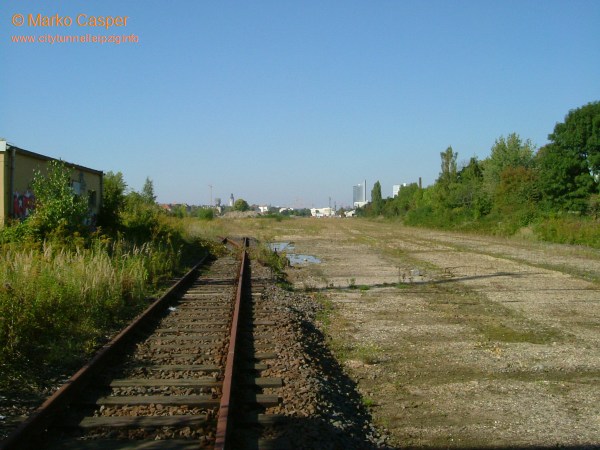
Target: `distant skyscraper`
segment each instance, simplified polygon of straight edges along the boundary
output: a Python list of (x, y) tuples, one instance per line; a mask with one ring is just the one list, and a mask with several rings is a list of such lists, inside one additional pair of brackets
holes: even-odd
[(365, 179), (364, 183), (353, 186), (353, 203), (354, 207), (361, 207), (367, 204), (366, 183)]

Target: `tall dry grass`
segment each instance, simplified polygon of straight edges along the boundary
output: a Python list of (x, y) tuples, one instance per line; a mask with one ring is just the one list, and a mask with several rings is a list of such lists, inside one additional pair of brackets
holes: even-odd
[(89, 248), (78, 247), (74, 249), (48, 243), (18, 251), (15, 246), (5, 246), (0, 248), (0, 362), (22, 358), (28, 359), (37, 358), (49, 363), (71, 357), (76, 358), (93, 348), (104, 333), (143, 307), (149, 289), (163, 278), (171, 276), (179, 263), (179, 253), (170, 247), (147, 244), (137, 247), (123, 242), (97, 241)]

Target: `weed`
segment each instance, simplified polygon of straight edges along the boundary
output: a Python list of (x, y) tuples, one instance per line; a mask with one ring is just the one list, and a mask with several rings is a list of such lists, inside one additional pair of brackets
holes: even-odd
[(363, 396), (362, 399), (362, 403), (365, 407), (370, 408), (376, 405), (375, 400), (372, 398), (367, 396)]
[(4, 281), (0, 289), (0, 341), (4, 343), (0, 349), (0, 362), (9, 361), (15, 357), (38, 358), (49, 362), (61, 360), (71, 354), (83, 353), (96, 345), (95, 340), (104, 335), (105, 330), (113, 327), (145, 306), (145, 299), (149, 294), (152, 286), (156, 287), (180, 269), (180, 252), (166, 244), (147, 243), (141, 246), (135, 246), (125, 242), (95, 239), (89, 248), (79, 247), (73, 249), (48, 242), (23, 250), (17, 250), (10, 245), (0, 246), (0, 256), (5, 263), (0, 266), (0, 278)]
[(268, 244), (262, 244), (251, 247), (249, 251), (251, 258), (270, 268), (278, 281), (282, 282), (286, 280), (285, 269), (289, 264), (288, 260), (285, 254), (285, 252), (279, 253), (272, 251)]
[(334, 307), (333, 303), (330, 298), (322, 294), (316, 294), (314, 298), (321, 305), (321, 309), (317, 313), (316, 317), (317, 321), (321, 323), (326, 329), (331, 325), (331, 319), (334, 311)]
[(330, 346), (337, 359), (343, 364), (345, 362), (353, 358), (353, 351), (354, 347), (349, 343), (335, 340), (337, 341), (331, 341)]
[(378, 346), (374, 344), (370, 343), (369, 344), (361, 345), (353, 349), (353, 354), (354, 358), (359, 360), (365, 364), (371, 365), (379, 363), (381, 361), (382, 349)]

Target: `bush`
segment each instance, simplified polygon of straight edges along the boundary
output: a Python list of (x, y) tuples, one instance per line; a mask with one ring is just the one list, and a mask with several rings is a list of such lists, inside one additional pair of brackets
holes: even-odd
[(250, 210), (250, 207), (248, 203), (243, 199), (239, 199), (234, 202), (233, 209), (235, 211), (240, 211), (242, 212)]
[(57, 164), (52, 167), (45, 187), (39, 176), (36, 194), (42, 198), (34, 214), (23, 222), (12, 222), (0, 230), (0, 365), (9, 375), (0, 380), (0, 388), (19, 379), (23, 364), (29, 376), (39, 376), (46, 367), (66, 367), (87, 355), (111, 332), (115, 330), (145, 307), (147, 297), (162, 284), (182, 272), (185, 263), (196, 263), (207, 247), (199, 236), (188, 237), (183, 220), (167, 217), (154, 202), (152, 195), (132, 192), (121, 198), (122, 190), (117, 186), (110, 211), (104, 210), (106, 232), (99, 228), (93, 232), (83, 225), (77, 197), (71, 192), (64, 165)]
[(125, 207), (125, 191), (127, 187), (121, 172), (114, 173), (109, 171), (103, 178), (103, 184), (102, 205), (98, 219), (99, 224), (105, 228), (114, 231), (118, 230), (121, 225), (121, 215)]
[(17, 222), (10, 223), (0, 228), (0, 245), (3, 245), (11, 243), (18, 243), (22, 244), (28, 241), (35, 242), (36, 236), (34, 231), (27, 222), (23, 222), (15, 221)]
[(202, 220), (213, 220), (214, 218), (214, 210), (211, 208), (199, 208), (197, 212), (197, 217)]
[(533, 229), (537, 237), (546, 241), (558, 243), (584, 245), (596, 248), (600, 248), (600, 223), (592, 218), (561, 216), (555, 216), (541, 220), (533, 225)]
[(165, 222), (160, 220), (165, 217), (163, 213), (155, 203), (150, 203), (140, 194), (136, 192), (131, 192), (126, 197), (124, 210), (121, 214), (120, 219), (121, 225), (120, 230), (127, 238), (139, 244), (153, 240), (160, 240), (168, 237), (170, 227), (164, 225)]
[(40, 171), (35, 171), (32, 183), (32, 189), (35, 195), (35, 208), (32, 214), (27, 220), (31, 228), (44, 236), (51, 231), (61, 227), (71, 232), (82, 228), (85, 219), (88, 215), (88, 206), (87, 199), (74, 193), (71, 187), (71, 172), (62, 161), (50, 161), (48, 165), (48, 176), (43, 176)]

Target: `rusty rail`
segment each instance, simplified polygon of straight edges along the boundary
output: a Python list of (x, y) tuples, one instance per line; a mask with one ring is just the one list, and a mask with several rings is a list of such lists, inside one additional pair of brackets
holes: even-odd
[(231, 331), (222, 390), (222, 394), (217, 425), (216, 438), (214, 448), (216, 450), (226, 450), (230, 448), (228, 437), (231, 427), (230, 425), (232, 412), (233, 402), (232, 394), (234, 370), (236, 355), (236, 351), (237, 335), (239, 326), (240, 310), (245, 280), (247, 272), (246, 267), (248, 263), (247, 253), (245, 249), (249, 243), (245, 237), (242, 244), (243, 250), (233, 316), (232, 320)]
[(89, 383), (92, 378), (114, 357), (127, 345), (131, 338), (143, 325), (150, 318), (165, 309), (173, 294), (186, 285), (194, 276), (199, 268), (205, 261), (208, 255), (205, 255), (200, 262), (191, 269), (162, 296), (153, 303), (128, 326), (108, 343), (104, 345), (88, 363), (76, 373), (60, 388), (50, 397), (26, 420), (5, 439), (0, 444), (0, 450), (24, 450), (34, 448), (35, 441), (44, 430), (48, 427), (61, 411), (65, 409)]

